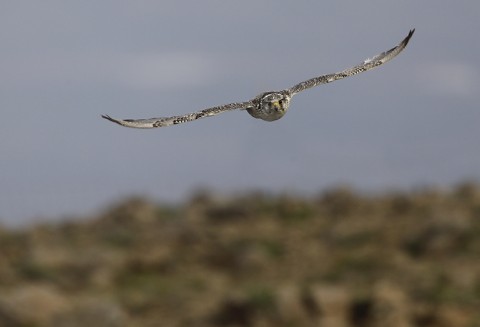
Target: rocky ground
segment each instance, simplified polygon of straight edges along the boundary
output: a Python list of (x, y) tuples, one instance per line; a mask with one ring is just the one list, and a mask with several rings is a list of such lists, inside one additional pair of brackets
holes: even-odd
[(480, 188), (472, 184), (465, 184), (449, 191), (428, 189), (410, 193), (395, 193), (367, 196), (344, 189), (335, 189), (311, 198), (253, 193), (229, 197), (214, 196), (201, 191), (179, 207), (141, 199), (129, 199), (94, 217), (68, 222), (41, 225), (19, 230), (0, 229), (0, 326), (203, 326), (324, 326), (333, 327), (368, 326), (469, 327), (480, 326)]

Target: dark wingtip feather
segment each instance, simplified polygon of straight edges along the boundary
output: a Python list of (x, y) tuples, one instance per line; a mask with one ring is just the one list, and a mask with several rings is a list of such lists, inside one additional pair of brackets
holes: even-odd
[(415, 28), (414, 28), (410, 30), (408, 35), (407, 36), (403, 41), (402, 43), (404, 43), (404, 45), (407, 45), (410, 39), (413, 35), (415, 31)]
[(113, 121), (113, 117), (112, 119), (109, 115), (101, 115), (101, 117), (110, 121)]
[(121, 125), (121, 123), (117, 120), (113, 118), (108, 115), (101, 115), (101, 117), (105, 119), (118, 124)]

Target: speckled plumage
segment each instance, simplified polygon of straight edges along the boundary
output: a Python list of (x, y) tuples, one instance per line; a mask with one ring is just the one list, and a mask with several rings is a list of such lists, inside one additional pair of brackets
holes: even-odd
[(274, 121), (283, 117), (288, 109), (292, 97), (296, 94), (307, 89), (323, 84), (328, 83), (364, 72), (381, 65), (397, 56), (407, 45), (415, 30), (414, 28), (401, 43), (389, 50), (364, 61), (360, 64), (337, 73), (329, 74), (316, 77), (297, 84), (290, 88), (280, 91), (275, 91), (265, 92), (248, 101), (228, 104), (209, 108), (196, 112), (178, 116), (156, 118), (144, 119), (124, 119), (126, 120), (115, 119), (107, 115), (102, 115), (102, 117), (118, 124), (122, 126), (136, 128), (153, 128), (174, 125), (216, 115), (225, 112), (239, 109), (246, 110), (252, 117), (268, 121)]

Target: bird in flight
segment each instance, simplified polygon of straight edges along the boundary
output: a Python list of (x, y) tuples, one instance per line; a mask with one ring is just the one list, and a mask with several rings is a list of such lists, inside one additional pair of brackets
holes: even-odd
[(126, 127), (147, 129), (152, 128), (163, 127), (193, 121), (201, 118), (214, 116), (224, 112), (235, 110), (246, 110), (252, 117), (268, 121), (274, 121), (283, 117), (287, 111), (292, 97), (298, 93), (316, 86), (328, 83), (361, 73), (370, 70), (387, 62), (397, 56), (407, 45), (415, 30), (411, 29), (407, 37), (396, 46), (391, 49), (364, 61), (360, 64), (336, 73), (323, 75), (306, 80), (286, 89), (279, 91), (271, 91), (262, 93), (250, 100), (243, 102), (237, 102), (204, 109), (199, 111), (187, 114), (175, 116), (145, 119), (116, 119), (106, 115), (102, 115), (103, 118)]

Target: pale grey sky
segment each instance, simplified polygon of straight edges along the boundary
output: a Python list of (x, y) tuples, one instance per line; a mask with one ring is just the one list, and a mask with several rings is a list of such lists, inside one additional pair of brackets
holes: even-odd
[[(480, 179), (480, 46), (478, 42), (480, 1), (420, 1), (290, 1), (71, 1), (1, 1), (0, 13), (0, 223), (6, 224), (92, 213), (128, 195), (145, 195), (160, 201), (179, 201), (197, 187), (208, 187), (219, 192), (233, 192), (256, 189), (272, 192), (290, 191), (311, 194), (340, 183), (375, 191), (430, 185), (448, 186), (466, 179)], [(120, 118), (143, 118), (180, 114), (220, 104), (247, 100), (263, 91), (285, 88), (307, 78), (344, 69), (397, 44), (413, 27), (417, 31), (404, 53), (378, 69), (308, 91), (294, 98), (289, 111), (283, 119), (270, 123), (253, 119), (245, 112), (236, 112), (164, 129), (138, 130), (122, 128), (100, 118), (101, 113)]]

